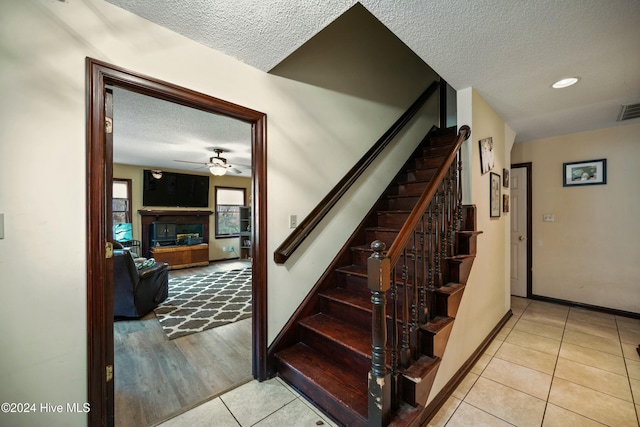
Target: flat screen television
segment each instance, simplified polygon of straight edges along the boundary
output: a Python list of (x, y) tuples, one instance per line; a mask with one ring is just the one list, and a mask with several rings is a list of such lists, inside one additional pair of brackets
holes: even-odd
[(151, 170), (144, 170), (143, 181), (143, 206), (150, 206), (179, 207), (209, 207), (209, 176), (195, 175), (167, 172), (163, 172), (161, 178), (157, 179), (152, 176)]

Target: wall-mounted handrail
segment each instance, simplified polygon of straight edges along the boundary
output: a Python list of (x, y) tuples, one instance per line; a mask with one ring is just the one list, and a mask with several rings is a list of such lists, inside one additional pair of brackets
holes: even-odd
[(409, 108), (380, 138), (346, 174), (284, 241), (274, 252), (274, 261), (279, 264), (285, 263), (294, 252), (312, 231), (348, 190), (351, 186), (364, 172), (367, 168), (402, 129), (415, 115), (426, 102), (439, 88), (439, 81), (434, 81), (414, 102)]

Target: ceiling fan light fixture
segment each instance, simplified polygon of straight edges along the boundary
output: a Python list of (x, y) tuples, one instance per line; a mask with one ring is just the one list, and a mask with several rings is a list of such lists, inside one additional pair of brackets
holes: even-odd
[(211, 173), (215, 176), (221, 176), (225, 175), (227, 169), (224, 165), (220, 164), (213, 164), (209, 169)]
[(156, 179), (160, 179), (162, 178), (163, 172), (160, 170), (152, 170), (151, 173), (153, 178)]
[(552, 88), (557, 89), (565, 88), (576, 84), (580, 79), (579, 77), (570, 77), (568, 78), (564, 78), (560, 80), (559, 80), (552, 84)]

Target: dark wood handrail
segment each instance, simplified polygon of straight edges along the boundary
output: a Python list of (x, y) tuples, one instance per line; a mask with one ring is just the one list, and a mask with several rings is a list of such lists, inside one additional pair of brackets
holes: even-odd
[(422, 194), (416, 205), (409, 215), (403, 226), (387, 251), (387, 256), (390, 260), (390, 266), (395, 266), (400, 258), (407, 243), (429, 205), (456, 156), (463, 142), (469, 138), (471, 130), (468, 125), (463, 125), (459, 130), (458, 137), (445, 161), (441, 164), (436, 173)]
[(415, 115), (426, 102), (439, 88), (439, 81), (434, 81), (414, 102), (409, 108), (380, 138), (346, 174), (284, 241), (274, 252), (274, 261), (279, 264), (285, 263), (293, 253), (360, 176), (400, 131)]

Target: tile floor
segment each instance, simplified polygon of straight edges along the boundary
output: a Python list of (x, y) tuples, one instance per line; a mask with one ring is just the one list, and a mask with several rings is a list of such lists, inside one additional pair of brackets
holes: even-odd
[[(632, 319), (521, 298), (512, 297), (513, 315), (453, 394), (429, 423), (433, 427), (478, 426), (634, 426), (639, 427), (640, 401), (640, 360), (636, 348), (640, 342), (640, 320)], [(262, 383), (252, 381), (164, 423), (160, 427), (199, 426), (225, 426), (242, 427), (335, 425), (281, 380), (276, 378)]]

